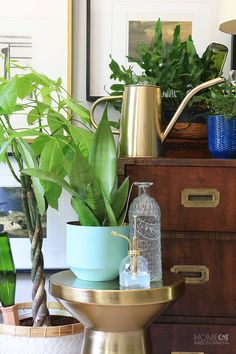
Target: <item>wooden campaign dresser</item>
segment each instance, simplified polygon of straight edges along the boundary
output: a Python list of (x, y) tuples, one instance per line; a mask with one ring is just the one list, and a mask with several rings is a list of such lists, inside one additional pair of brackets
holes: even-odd
[[(162, 247), (163, 269), (184, 274), (187, 285), (185, 295), (160, 317), (151, 327), (154, 354), (236, 354), (236, 160), (225, 160), (174, 158), (141, 159), (121, 158), (119, 162), (119, 173), (121, 180), (128, 175), (130, 179), (130, 185), (135, 181), (150, 181), (155, 182), (150, 193), (159, 203), (161, 211)], [(136, 195), (137, 191), (134, 187), (131, 199)]]

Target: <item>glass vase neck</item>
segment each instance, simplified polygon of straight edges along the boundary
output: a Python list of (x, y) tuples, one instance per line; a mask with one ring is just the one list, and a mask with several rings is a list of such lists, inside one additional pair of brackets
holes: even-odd
[(154, 184), (151, 182), (135, 182), (134, 185), (138, 187), (138, 196), (143, 196), (147, 195), (145, 196), (150, 196), (150, 187)]

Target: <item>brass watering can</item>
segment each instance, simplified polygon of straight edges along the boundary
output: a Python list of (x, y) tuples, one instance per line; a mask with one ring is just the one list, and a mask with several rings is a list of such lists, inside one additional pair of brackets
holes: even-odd
[(119, 156), (124, 157), (156, 157), (161, 155), (162, 144), (172, 129), (180, 115), (192, 97), (198, 92), (204, 89), (224, 81), (224, 78), (215, 78), (199, 85), (194, 88), (188, 93), (179, 106), (171, 120), (164, 131), (161, 130), (161, 105), (162, 95), (160, 87), (152, 85), (128, 85), (124, 87), (123, 96), (113, 96), (103, 97), (94, 102), (90, 115), (93, 126), (97, 129), (97, 125), (94, 119), (94, 110), (99, 103), (106, 101), (118, 99), (123, 99), (121, 113), (120, 126), (120, 130), (113, 131), (114, 134), (119, 134)]

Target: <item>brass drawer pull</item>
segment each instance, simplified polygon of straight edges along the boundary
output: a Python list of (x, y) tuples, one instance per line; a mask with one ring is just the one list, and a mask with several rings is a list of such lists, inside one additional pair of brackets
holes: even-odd
[(175, 352), (171, 352), (171, 354), (204, 354), (204, 352), (179, 352), (173, 351)]
[(206, 266), (202, 265), (175, 265), (171, 268), (171, 272), (174, 272), (180, 274), (185, 277), (185, 282), (186, 284), (190, 284), (197, 285), (207, 283), (209, 280), (209, 270)]
[(181, 204), (185, 207), (195, 208), (199, 207), (206, 208), (214, 208), (218, 206), (220, 202), (220, 192), (215, 189), (205, 188), (194, 189), (189, 188), (185, 189), (181, 192)]

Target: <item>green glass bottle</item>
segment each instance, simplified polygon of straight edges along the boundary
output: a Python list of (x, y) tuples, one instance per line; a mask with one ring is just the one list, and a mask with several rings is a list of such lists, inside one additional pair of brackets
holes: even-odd
[(207, 48), (202, 57), (202, 61), (204, 66), (205, 66), (204, 71), (204, 78), (205, 80), (209, 80), (217, 77), (222, 75), (223, 68), (227, 57), (228, 52), (228, 48), (225, 45), (217, 43), (211, 43)]
[(15, 300), (16, 278), (16, 273), (12, 253), (9, 239), (7, 233), (0, 233), (0, 301), (3, 307), (6, 307), (14, 305)]

